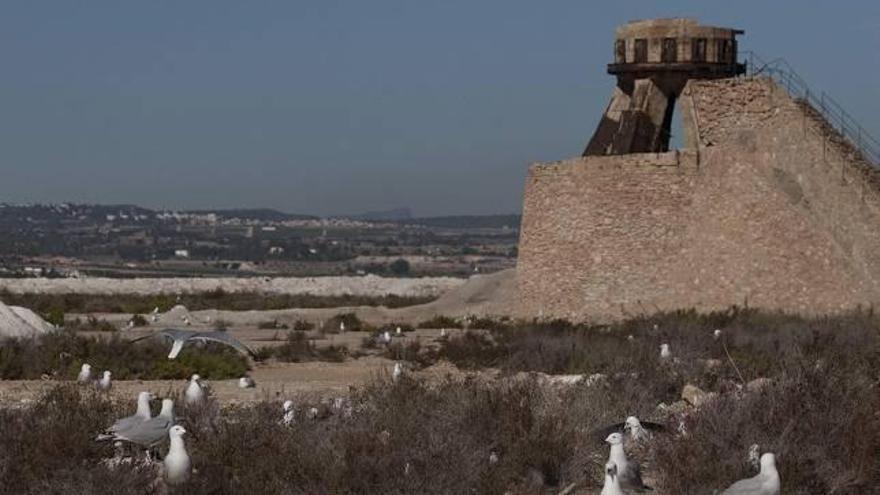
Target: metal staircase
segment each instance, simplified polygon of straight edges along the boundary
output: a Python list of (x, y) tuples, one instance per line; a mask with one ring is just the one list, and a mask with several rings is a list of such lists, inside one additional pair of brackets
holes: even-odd
[(779, 58), (767, 62), (752, 51), (741, 52), (749, 77), (760, 76), (769, 77), (786, 90), (800, 105), (806, 116), (819, 122), (823, 138), (839, 146), (856, 162), (862, 162), (876, 169), (880, 169), (880, 141), (871, 135), (832, 98), (824, 92), (814, 92), (784, 58)]

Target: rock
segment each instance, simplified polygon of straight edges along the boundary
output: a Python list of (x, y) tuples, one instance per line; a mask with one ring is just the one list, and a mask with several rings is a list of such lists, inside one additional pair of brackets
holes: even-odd
[(746, 383), (746, 389), (750, 392), (756, 392), (772, 384), (772, 380), (768, 378), (761, 377)]
[(691, 384), (686, 384), (683, 388), (681, 396), (683, 400), (695, 407), (699, 407), (715, 398), (717, 394), (709, 392), (709, 393), (703, 391), (697, 387)]

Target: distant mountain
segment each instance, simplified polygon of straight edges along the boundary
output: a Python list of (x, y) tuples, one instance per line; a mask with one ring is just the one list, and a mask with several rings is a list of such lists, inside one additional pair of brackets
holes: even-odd
[(223, 209), (201, 210), (193, 210), (187, 211), (184, 213), (199, 214), (215, 214), (222, 219), (235, 218), (271, 222), (277, 222), (291, 220), (308, 220), (320, 218), (312, 215), (295, 214), (291, 214), (272, 209), (262, 208), (255, 208), (251, 209), (243, 208), (241, 209)]
[(408, 220), (412, 218), (412, 214), (410, 208), (406, 207), (401, 207), (387, 210), (367, 212), (361, 214), (348, 216), (347, 218), (372, 221), (391, 221), (395, 222)]
[(507, 227), (513, 229), (518, 229), (520, 225), (521, 215), (510, 214), (508, 215), (480, 215), (458, 216), (447, 216), (420, 218), (414, 218), (401, 221), (398, 223), (414, 225), (423, 225), (433, 227), (458, 228), (502, 228)]

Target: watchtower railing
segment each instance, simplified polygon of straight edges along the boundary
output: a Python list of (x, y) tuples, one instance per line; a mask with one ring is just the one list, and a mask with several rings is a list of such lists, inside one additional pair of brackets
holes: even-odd
[(773, 79), (776, 83), (785, 88), (792, 97), (808, 105), (817, 113), (861, 154), (861, 158), (876, 168), (880, 168), (880, 141), (873, 136), (850, 115), (845, 111), (839, 103), (823, 91), (819, 92), (812, 91), (806, 82), (791, 66), (784, 58), (778, 58), (767, 62), (755, 53), (750, 51), (740, 52), (743, 57), (747, 75), (752, 76), (764, 75)]

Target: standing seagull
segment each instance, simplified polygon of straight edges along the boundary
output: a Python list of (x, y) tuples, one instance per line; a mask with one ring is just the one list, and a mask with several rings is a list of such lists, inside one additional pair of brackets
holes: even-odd
[(393, 381), (397, 382), (402, 374), (403, 374), (403, 370), (401, 364), (398, 362), (396, 362), (393, 369), (392, 373), (392, 377)]
[(283, 402), (282, 409), (283, 415), (282, 424), (285, 426), (289, 426), (295, 422), (295, 414), (294, 405), (292, 400), (287, 400)]
[(670, 344), (664, 343), (660, 345), (660, 357), (662, 360), (666, 360), (672, 357), (672, 356), (669, 345)]
[(167, 359), (175, 359), (183, 348), (185, 344), (192, 342), (217, 342), (232, 347), (241, 353), (246, 355), (253, 356), (253, 352), (246, 346), (226, 332), (220, 331), (200, 332), (187, 330), (171, 329), (166, 329), (158, 332), (134, 339), (130, 342), (134, 342), (156, 336), (172, 341), (172, 347)]
[(150, 419), (151, 415), (149, 402), (152, 397), (149, 392), (143, 391), (138, 394), (136, 414), (118, 420), (108, 428), (106, 434), (100, 435), (95, 439), (99, 441), (113, 439), (116, 433), (128, 430), (134, 426)]
[(109, 392), (112, 387), (111, 375), (110, 371), (105, 370), (103, 373), (103, 377), (99, 380), (94, 383), (98, 391), (105, 392)]
[(761, 456), (760, 463), (760, 473), (754, 477), (738, 481), (721, 493), (721, 495), (778, 495), (781, 490), (781, 485), (780, 478), (775, 463), (775, 456), (771, 453), (766, 453)]
[(91, 365), (85, 362), (82, 366), (77, 378), (78, 383), (88, 383), (91, 379)]
[(402, 328), (399, 326), (397, 326), (396, 329), (396, 334), (397, 336), (401, 336), (402, 334)]
[(714, 340), (718, 340), (720, 339), (722, 335), (722, 331), (719, 329), (715, 329), (713, 333), (713, 336)]
[(344, 333), (345, 331), (345, 323), (341, 319), (339, 327), (340, 333)]
[(238, 387), (243, 389), (250, 388), (256, 388), (256, 384), (255, 382), (251, 377), (247, 376), (244, 376), (239, 379)]
[(168, 435), (170, 439), (170, 446), (169, 451), (164, 460), (164, 473), (166, 481), (169, 485), (178, 485), (187, 481), (190, 474), (192, 465), (191, 460), (187, 452), (182, 438), (186, 431), (182, 426), (177, 425), (170, 428)]
[(612, 433), (607, 437), (605, 441), (610, 444), (610, 450), (608, 462), (613, 463), (617, 466), (617, 473), (621, 487), (627, 490), (642, 491), (652, 489), (646, 486), (642, 480), (640, 472), (640, 467), (637, 462), (628, 460), (623, 448), (623, 435), (620, 433)]
[(199, 382), (200, 378), (199, 374), (193, 374), (189, 383), (185, 391), (185, 402), (189, 405), (195, 405), (201, 403), (204, 398), (204, 392)]
[(605, 481), (600, 495), (624, 495), (618, 476), (618, 472), (617, 465), (613, 462), (608, 461), (605, 466)]

